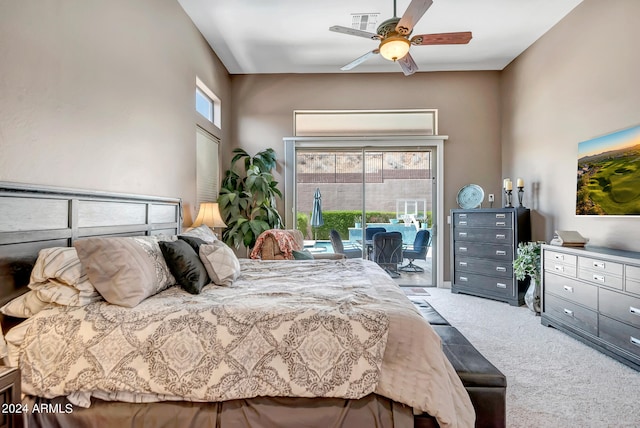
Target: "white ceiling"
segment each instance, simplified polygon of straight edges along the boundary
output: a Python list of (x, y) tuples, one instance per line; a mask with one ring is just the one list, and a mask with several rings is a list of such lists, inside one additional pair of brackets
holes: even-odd
[[(328, 31), (331, 25), (351, 26), (351, 14), (366, 13), (380, 13), (378, 23), (393, 17), (393, 0), (178, 0), (231, 74), (302, 73), (402, 72), (399, 66), (376, 55), (349, 72), (341, 71), (339, 68), (378, 46), (378, 41)], [(413, 35), (431, 33), (472, 31), (473, 38), (468, 45), (435, 46), (412, 46), (410, 52), (421, 71), (486, 70), (501, 70), (578, 5), (583, 0), (434, 0), (433, 4), (414, 28)], [(397, 0), (397, 15), (401, 17), (411, 0)]]

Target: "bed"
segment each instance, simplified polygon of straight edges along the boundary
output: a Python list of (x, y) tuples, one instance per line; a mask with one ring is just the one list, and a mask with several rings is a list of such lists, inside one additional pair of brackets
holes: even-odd
[[(128, 304), (129, 294), (122, 305), (97, 279), (94, 290), (79, 291), (73, 304), (50, 303), (24, 319), (3, 318), (3, 330), (9, 346), (9, 362), (20, 367), (25, 405), (32, 409), (44, 405), (53, 412), (27, 412), (28, 426), (98, 426), (122, 424), (129, 426), (319, 426), (353, 426), (414, 427), (414, 414), (429, 414), (441, 427), (472, 427), (474, 411), (463, 385), (441, 350), (440, 339), (386, 273), (373, 262), (362, 260), (259, 261), (240, 259), (236, 276), (224, 285), (206, 284), (196, 293), (168, 283)], [(0, 304), (4, 305), (35, 290), (28, 286), (44, 253), (54, 252), (51, 248), (75, 248), (93, 280), (95, 269), (87, 262), (85, 248), (91, 242), (135, 242), (149, 253), (147, 246), (172, 241), (181, 233), (180, 200), (0, 183)], [(149, 271), (158, 274), (157, 266)]]

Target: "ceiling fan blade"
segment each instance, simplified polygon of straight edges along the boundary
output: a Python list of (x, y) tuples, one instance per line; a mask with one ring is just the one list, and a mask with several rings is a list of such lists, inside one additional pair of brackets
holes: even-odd
[(350, 70), (354, 68), (365, 61), (372, 56), (379, 53), (379, 49), (375, 49), (371, 51), (366, 53), (350, 63), (342, 67), (341, 68), (342, 71), (346, 71)]
[(396, 31), (401, 35), (406, 36), (410, 34), (416, 24), (433, 3), (433, 0), (412, 0), (402, 17), (396, 26)]
[(472, 33), (468, 31), (466, 32), (440, 33), (434, 34), (426, 34), (413, 36), (410, 41), (414, 45), (434, 45), (457, 44), (467, 44), (472, 38)]
[(418, 69), (417, 65), (410, 54), (411, 53), (407, 53), (403, 58), (397, 60), (397, 63), (401, 66), (403, 73), (407, 76), (414, 74)]
[(351, 35), (367, 38), (375, 40), (379, 40), (381, 38), (378, 34), (365, 31), (343, 26), (336, 25), (329, 28), (330, 31)]

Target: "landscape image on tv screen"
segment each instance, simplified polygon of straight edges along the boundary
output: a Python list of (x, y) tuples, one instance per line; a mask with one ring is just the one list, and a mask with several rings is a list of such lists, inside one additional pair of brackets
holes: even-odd
[(640, 215), (640, 125), (620, 131), (579, 143), (578, 148), (576, 211), (576, 215)]

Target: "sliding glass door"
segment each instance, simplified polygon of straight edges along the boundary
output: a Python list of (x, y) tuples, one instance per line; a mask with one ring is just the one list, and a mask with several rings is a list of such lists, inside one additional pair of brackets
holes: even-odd
[[(413, 262), (412, 272), (401, 272), (398, 284), (429, 286), (435, 284), (433, 257), (435, 253), (431, 248), (432, 239), (428, 239), (423, 253), (411, 253), (418, 236), (433, 236), (434, 208), (433, 151), (426, 147), (398, 147), (386, 146), (366, 147), (324, 147), (320, 143), (316, 147), (295, 148), (294, 186), (296, 227), (303, 232), (309, 250), (315, 252), (337, 251), (335, 239), (331, 242), (331, 231), (338, 234), (345, 253), (356, 254), (353, 249), (360, 249), (359, 257), (368, 257), (371, 246), (371, 238), (367, 233), (375, 230), (402, 233), (403, 247), (415, 258), (402, 260), (401, 267)], [(322, 222), (317, 212), (319, 205), (322, 210)]]

